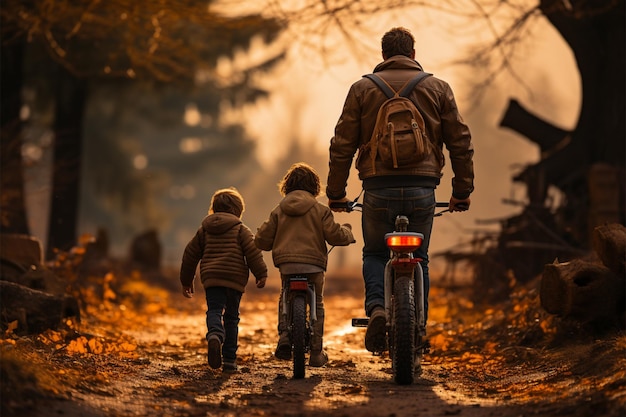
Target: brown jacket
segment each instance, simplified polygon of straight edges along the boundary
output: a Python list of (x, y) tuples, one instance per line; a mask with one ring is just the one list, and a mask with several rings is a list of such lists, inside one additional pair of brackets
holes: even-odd
[(229, 213), (218, 212), (204, 218), (201, 225), (196, 234), (187, 245), (183, 255), (180, 273), (180, 280), (183, 286), (188, 287), (192, 285), (196, 268), (200, 261), (200, 277), (204, 288), (219, 286), (231, 288), (244, 292), (248, 280), (250, 269), (257, 280), (267, 276), (267, 268), (263, 260), (262, 253), (254, 244), (254, 237), (250, 229), (244, 225), (239, 217)]
[[(456, 198), (467, 198), (473, 190), (473, 147), (469, 129), (460, 116), (452, 90), (446, 82), (431, 75), (420, 82), (410, 96), (424, 117), (427, 135), (436, 150), (416, 168), (389, 169), (377, 164), (374, 168), (369, 153), (369, 148), (365, 146), (370, 140), (376, 120), (378, 110), (387, 97), (370, 79), (363, 78), (353, 84), (349, 91), (330, 146), (330, 159), (326, 195), (333, 200), (345, 197), (345, 190), (354, 154), (358, 151), (356, 167), (366, 190), (368, 182), (393, 186), (413, 184), (436, 187), (439, 183), (444, 165), (443, 145), (448, 150), (452, 168), (455, 176), (452, 180), (453, 194)], [(416, 61), (407, 57), (398, 55), (390, 58), (376, 66), (374, 72), (388, 82), (395, 90), (399, 90), (407, 80), (416, 75), (422, 68)]]
[(272, 252), (273, 261), (275, 266), (293, 262), (311, 264), (326, 269), (328, 256), (326, 243), (335, 246), (346, 246), (355, 241), (350, 228), (335, 222), (331, 210), (325, 205), (318, 202), (312, 194), (302, 190), (296, 190), (288, 194), (271, 213), (269, 219), (260, 226), (255, 237), (255, 244), (260, 249)]

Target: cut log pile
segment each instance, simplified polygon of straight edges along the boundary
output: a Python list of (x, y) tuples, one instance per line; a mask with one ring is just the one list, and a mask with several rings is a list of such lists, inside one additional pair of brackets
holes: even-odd
[(540, 294), (541, 305), (548, 313), (586, 323), (613, 320), (618, 320), (623, 323), (625, 313), (626, 297), (626, 227), (620, 224), (609, 224), (596, 227), (593, 231), (593, 256), (588, 259), (576, 259), (569, 262), (559, 263), (557, 259), (553, 264), (545, 265), (541, 281)]
[(38, 240), (30, 236), (11, 234), (0, 234), (0, 324), (3, 331), (10, 329), (18, 334), (32, 334), (39, 333), (47, 329), (56, 329), (65, 317), (74, 317), (80, 320), (80, 311), (77, 300), (73, 296), (66, 294), (66, 283), (43, 265), (42, 256), (42, 247)]
[(140, 271), (143, 277), (161, 283), (175, 283), (161, 274), (161, 245), (155, 230), (149, 230), (134, 238), (129, 253), (129, 259), (125, 262), (116, 262), (109, 255), (109, 240), (106, 230), (99, 229), (95, 239), (85, 235), (76, 247), (50, 264), (44, 262), (41, 242), (32, 236), (16, 234), (0, 233), (0, 331), (11, 332), (21, 335), (39, 333), (47, 329), (57, 329), (68, 318), (74, 318), (80, 321), (80, 307), (86, 304), (80, 289), (90, 288), (87, 292), (102, 296), (104, 278), (110, 272), (116, 271), (126, 273), (133, 271)]

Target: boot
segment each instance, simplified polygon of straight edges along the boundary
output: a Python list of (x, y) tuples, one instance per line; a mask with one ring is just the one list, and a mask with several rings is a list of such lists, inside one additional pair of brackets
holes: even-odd
[(309, 357), (309, 366), (316, 367), (321, 367), (325, 365), (328, 361), (328, 357), (327, 353), (323, 350), (323, 339), (320, 334), (323, 334), (323, 327), (319, 326), (316, 330), (322, 332), (318, 333), (313, 333), (311, 341), (311, 349)]
[(291, 343), (289, 339), (289, 336), (287, 332), (281, 332), (279, 337), (279, 341), (276, 350), (274, 354), (276, 358), (283, 360), (291, 360), (292, 356), (292, 352)]
[(386, 315), (384, 309), (381, 307), (375, 307), (370, 316), (365, 337), (365, 345), (367, 350), (374, 353), (379, 353), (386, 350)]
[(213, 334), (209, 336), (208, 341), (208, 362), (210, 367), (214, 369), (219, 369), (222, 365), (222, 343), (218, 335)]
[(328, 363), (328, 356), (326, 352), (322, 349), (323, 350), (315, 351), (311, 351), (309, 359), (309, 366), (314, 367), (321, 367)]
[(230, 359), (224, 358), (223, 363), (223, 371), (230, 372), (235, 372), (239, 369), (236, 363), (236, 359)]

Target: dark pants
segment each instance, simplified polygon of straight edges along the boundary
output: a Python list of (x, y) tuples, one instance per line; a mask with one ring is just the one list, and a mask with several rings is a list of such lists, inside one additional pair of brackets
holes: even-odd
[(424, 277), (424, 304), (427, 318), (429, 284), (428, 261), (428, 249), (432, 227), (435, 204), (434, 189), (419, 187), (399, 187), (370, 190), (365, 192), (362, 219), (363, 236), (364, 240), (363, 257), (363, 275), (365, 283), (365, 309), (368, 317), (376, 306), (384, 307), (384, 269), (390, 255), (383, 236), (395, 230), (395, 220), (398, 215), (404, 215), (408, 217), (409, 223), (408, 231), (422, 233), (424, 236), (423, 245), (413, 254), (420, 259)]
[(214, 334), (218, 336), (223, 343), (222, 350), (224, 360), (235, 360), (238, 347), (238, 338), (239, 308), (242, 295), (242, 292), (230, 288), (222, 287), (210, 287), (205, 289), (207, 305), (206, 322), (208, 331), (206, 335), (207, 341), (209, 336)]

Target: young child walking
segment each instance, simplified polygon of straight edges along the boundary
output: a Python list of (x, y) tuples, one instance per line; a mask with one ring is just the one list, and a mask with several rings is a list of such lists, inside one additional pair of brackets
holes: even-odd
[(217, 190), (212, 197), (208, 215), (202, 221), (201, 226), (184, 250), (180, 273), (180, 279), (185, 297), (192, 298), (194, 291), (193, 280), (198, 263), (200, 263), (200, 278), (205, 291), (207, 306), (206, 316), (208, 351), (208, 363), (211, 368), (217, 369), (223, 366), (224, 371), (237, 371), (236, 356), (238, 345), (239, 304), (248, 281), (250, 270), (255, 275), (257, 288), (264, 288), (267, 277), (267, 268), (262, 256), (262, 252), (255, 246), (253, 233), (240, 219), (245, 208), (243, 198), (235, 188)]
[[(323, 292), (328, 249), (326, 243), (335, 246), (346, 246), (355, 241), (349, 224), (342, 225), (335, 222), (331, 209), (315, 200), (321, 189), (320, 178), (313, 168), (303, 162), (292, 165), (278, 186), (283, 199), (271, 213), (268, 220), (261, 225), (255, 236), (256, 246), (262, 250), (271, 251), (274, 264), (280, 270), (283, 289), (287, 283), (287, 274), (304, 273), (315, 287), (317, 320), (314, 326), (309, 361), (309, 366), (320, 367), (328, 362), (327, 353), (323, 350), (324, 312)], [(275, 354), (278, 359), (290, 360), (292, 355), (286, 318), (283, 314), (283, 294), (281, 290), (278, 313), (278, 325), (279, 339)]]

